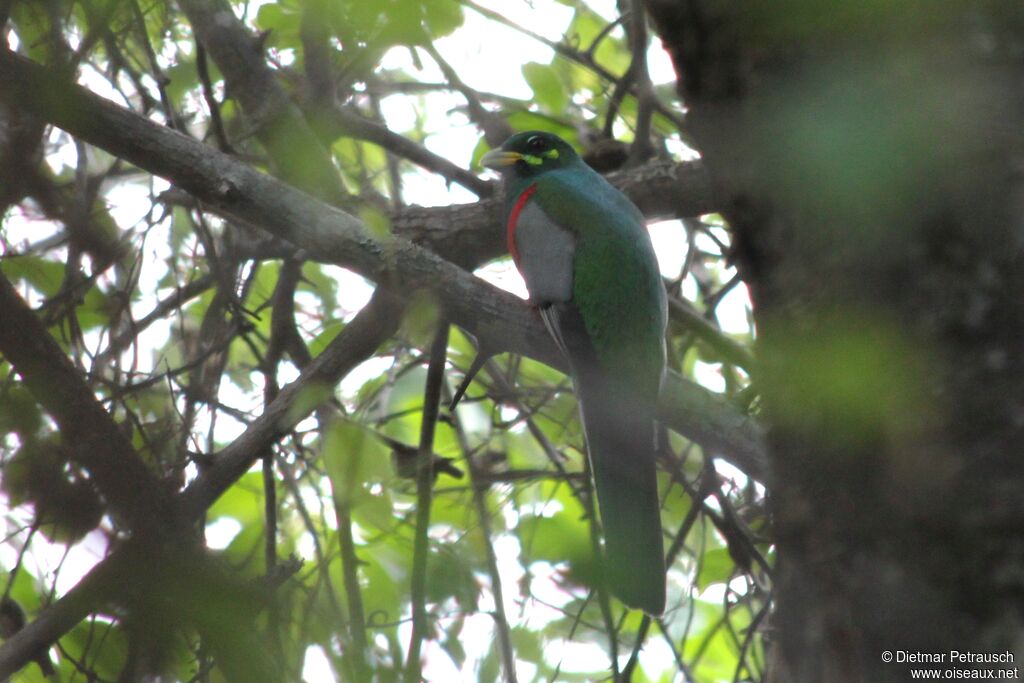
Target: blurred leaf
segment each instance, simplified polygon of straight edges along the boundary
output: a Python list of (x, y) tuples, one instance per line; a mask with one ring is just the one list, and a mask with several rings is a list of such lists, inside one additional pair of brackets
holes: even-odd
[[(432, 511), (431, 518), (432, 524), (438, 525), (449, 524), (455, 529), (467, 529), (472, 525), (475, 515), (475, 511), (471, 503), (469, 492), (459, 493), (447, 491), (443, 493), (437, 492), (432, 499)], [(409, 482), (408, 488), (410, 496), (415, 495), (415, 482)], [(470, 532), (472, 536), (477, 536), (476, 532)], [(435, 485), (436, 490), (439, 485)]]
[(100, 618), (79, 623), (60, 639), (61, 647), (66, 649), (71, 657), (88, 662), (90, 668), (96, 675), (99, 680), (117, 680), (124, 668), (128, 652), (128, 640), (122, 626)]
[[(569, 27), (566, 31), (566, 35), (583, 51), (589, 50), (595, 40), (608, 25), (608, 21), (583, 4), (577, 6), (575, 15)], [(623, 32), (620, 26), (608, 33), (604, 36), (594, 52), (594, 57), (598, 64), (615, 74), (622, 74), (629, 67), (630, 55), (622, 37)]]
[(212, 522), (223, 517), (227, 517), (237, 520), (243, 527), (262, 524), (264, 513), (261, 498), (263, 494), (263, 487), (262, 472), (249, 472), (242, 477), (229, 489), (217, 499), (207, 512), (207, 521)]
[(735, 564), (726, 548), (713, 548), (704, 552), (699, 559), (699, 571), (696, 581), (696, 585), (699, 590), (703, 590), (712, 584), (728, 582), (735, 570)]
[(816, 334), (811, 339), (795, 330), (791, 335), (780, 329), (776, 343), (783, 339), (784, 355), (794, 367), (779, 388), (785, 390), (784, 413), (776, 418), (792, 425), (800, 425), (817, 415), (828, 414), (845, 443), (854, 443), (881, 425), (894, 437), (903, 436), (917, 427), (927, 415), (932, 402), (927, 393), (927, 351), (910, 343), (899, 326), (853, 311), (846, 311), (840, 316), (836, 315), (827, 335)]
[(461, 554), (462, 544), (447, 544), (432, 549), (428, 557), (427, 572), (427, 595), (429, 601), (440, 603), (450, 597), (455, 598), (461, 609), (471, 612), (476, 611), (477, 606), (478, 588), (471, 568), (465, 561)]
[(386, 214), (376, 209), (369, 207), (365, 207), (360, 213), (360, 217), (364, 224), (368, 233), (375, 238), (379, 240), (385, 240), (391, 236), (391, 227), (390, 220)]
[(352, 41), (380, 42), (385, 45), (418, 45), (448, 35), (463, 23), (462, 9), (458, 4), (441, 0), (428, 0), (420, 3), (410, 0), (379, 0), (375, 2), (363, 2), (359, 0), (343, 0), (337, 3), (335, 24), (341, 36)]
[[(391, 476), (388, 449), (363, 426), (351, 421), (339, 419), (333, 421), (326, 434), (323, 449), (323, 460), (332, 485), (336, 505), (347, 505), (354, 511), (365, 504), (374, 505), (382, 499), (370, 493), (367, 484), (374, 482), (384, 482)], [(390, 505), (385, 513), (390, 519)]]
[(317, 382), (307, 382), (302, 387), (297, 396), (292, 402), (285, 422), (291, 424), (310, 414), (315, 408), (332, 396), (333, 387)]
[(23, 439), (36, 433), (42, 427), (42, 415), (39, 407), (35, 399), (30, 392), (19, 384), (6, 381), (0, 387), (0, 436), (10, 432), (18, 433)]
[(397, 615), (407, 597), (406, 593), (409, 580), (409, 570), (411, 566), (411, 550), (404, 552), (398, 550), (393, 543), (377, 543), (359, 549), (364, 565), (360, 567), (360, 573), (366, 582), (362, 595), (366, 614)]
[(58, 292), (64, 277), (64, 266), (61, 262), (46, 260), (35, 256), (21, 255), (16, 257), (0, 259), (0, 271), (14, 283), (24, 279), (44, 296), (51, 297)]
[(344, 324), (339, 320), (334, 320), (324, 325), (322, 330), (308, 345), (308, 349), (313, 357), (319, 356), (344, 328)]
[(299, 45), (299, 38), (301, 23), (301, 12), (296, 3), (285, 0), (279, 0), (275, 2), (261, 5), (256, 16), (256, 26), (260, 29), (269, 33), (270, 44), (282, 48), (295, 47)]
[(511, 629), (511, 638), (515, 652), (517, 657), (530, 661), (539, 662), (543, 660), (543, 643), (539, 635), (536, 631), (521, 627)]
[(549, 517), (527, 516), (520, 521), (518, 528), (523, 544), (524, 555), (531, 560), (545, 560), (555, 564), (566, 562), (570, 565), (571, 574), (581, 583), (589, 585), (594, 581), (596, 568), (590, 542), (589, 531), (583, 519), (562, 512)]
[(475, 169), (482, 168), (480, 164), (480, 160), (491, 148), (484, 137), (481, 137), (478, 141), (472, 152), (470, 166)]
[(81, 304), (75, 310), (79, 326), (84, 330), (111, 325), (112, 304), (98, 287), (92, 286), (86, 291)]
[(338, 285), (337, 280), (326, 272), (323, 264), (319, 264), (312, 261), (305, 261), (302, 266), (302, 276), (297, 287), (297, 291), (304, 292), (310, 292), (320, 300), (322, 313), (327, 321), (333, 321), (332, 317), (337, 309), (338, 293)]
[(4, 463), (2, 480), (0, 486), (14, 505), (32, 503), (35, 513), (35, 522), (46, 537), (58, 543), (72, 544), (77, 542), (98, 525), (104, 511), (103, 502), (91, 482), (78, 473), (65, 471), (70, 454), (54, 435), (42, 439), (28, 438), (13, 456)]
[(463, 623), (463, 619), (455, 619), (452, 623), (445, 631), (445, 636), (440, 645), (459, 668), (465, 663), (466, 657), (466, 653), (461, 641), (461, 635)]
[(534, 62), (529, 62), (522, 67), (523, 76), (534, 92), (534, 99), (542, 108), (555, 115), (561, 114), (569, 103), (569, 97), (558, 77), (554, 71), (549, 65), (545, 65)]
[(500, 662), (497, 652), (497, 648), (491, 648), (485, 655), (480, 665), (477, 680), (481, 683), (489, 683), (493, 681), (497, 681), (500, 674)]

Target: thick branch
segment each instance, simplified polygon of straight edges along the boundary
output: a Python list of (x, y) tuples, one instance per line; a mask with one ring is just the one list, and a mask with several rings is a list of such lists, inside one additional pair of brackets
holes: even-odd
[[(432, 250), (445, 258), (466, 268), (473, 268), (506, 253), (505, 232), (501, 216), (501, 197), (471, 204), (439, 207), (405, 209), (391, 217), (394, 232)], [(608, 174), (607, 180), (627, 195), (640, 209), (647, 218), (653, 220), (693, 217), (716, 211), (710, 188), (710, 182), (701, 161), (686, 162), (656, 161), (637, 168)]]
[(402, 303), (378, 290), (370, 302), (313, 361), (306, 366), (297, 380), (284, 387), (259, 418), (249, 424), (245, 432), (217, 455), (212, 466), (183, 492), (185, 512), (196, 519), (253, 464), (266, 446), (287, 432), (299, 422), (329, 394), (332, 387), (354, 367), (371, 356), (378, 346), (396, 331), (401, 318)]
[(101, 605), (113, 597), (114, 592), (130, 572), (130, 558), (126, 548), (122, 547), (93, 568), (76, 586), (59, 600), (51, 605), (34, 620), (4, 642), (0, 650), (0, 680), (5, 680), (37, 656), (40, 648), (54, 642), (73, 628)]
[(285, 178), (290, 182), (333, 204), (343, 204), (346, 192), (330, 156), (263, 58), (259, 42), (234, 14), (229, 3), (224, 0), (180, 0), (179, 5), (187, 16), (197, 38), (223, 73), (228, 91), (239, 101), (248, 118), (255, 124), (256, 134)]
[[(371, 301), (303, 372), (300, 378), (283, 389), (258, 419), (251, 423), (243, 434), (217, 455), (213, 465), (178, 498), (185, 513), (190, 519), (198, 519), (214, 500), (251, 467), (269, 445), (306, 416), (347, 372), (371, 355), (382, 342), (395, 332), (401, 317), (402, 304), (378, 292)], [(40, 645), (54, 642), (111, 597), (111, 593), (123, 585), (124, 577), (133, 571), (126, 563), (133, 544), (120, 548), (103, 560), (66, 595), (42, 612), (38, 618), (0, 647), (0, 680), (18, 670), (36, 654)], [(164, 523), (166, 518), (158, 516), (153, 519)]]
[[(81, 138), (173, 182), (221, 212), (259, 226), (278, 237), (291, 242), (315, 260), (345, 266), (392, 290), (430, 289), (440, 298), (452, 321), (494, 348), (527, 355), (558, 368), (565, 366), (534, 312), (522, 301), (487, 284), (442, 258), (403, 239), (378, 240), (367, 234), (359, 220), (259, 172), (207, 146), (151, 122), (58, 77), (45, 68), (7, 52), (0, 52), (0, 68), (6, 75), (0, 86), (0, 97), (25, 108)], [(703, 444), (759, 479), (766, 475), (758, 425), (708, 391), (674, 376), (667, 384), (663, 414), (667, 424)]]
[(169, 491), (162, 487), (138, 457), (129, 441), (97, 399), (64, 352), (6, 278), (0, 276), (0, 352), (22, 378), (26, 387), (59, 425), (63, 441), (72, 457), (88, 471), (92, 480), (115, 511), (124, 517), (135, 532), (152, 532), (157, 539), (176, 527), (176, 515)]

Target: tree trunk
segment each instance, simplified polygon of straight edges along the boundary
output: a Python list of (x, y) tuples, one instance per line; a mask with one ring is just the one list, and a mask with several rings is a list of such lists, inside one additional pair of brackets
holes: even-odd
[(1021, 618), (1024, 593), (1024, 296), (1021, 153), (1024, 14), (1010, 3), (839, 3), (646, 0), (648, 9), (674, 61), (690, 124), (735, 237), (735, 260), (754, 300), (761, 368), (758, 378), (771, 431), (771, 495), (778, 552), (772, 681), (906, 681), (912, 668), (932, 668), (967, 677), (969, 669), (1013, 669), (1015, 663), (965, 661), (960, 654), (1024, 658)]

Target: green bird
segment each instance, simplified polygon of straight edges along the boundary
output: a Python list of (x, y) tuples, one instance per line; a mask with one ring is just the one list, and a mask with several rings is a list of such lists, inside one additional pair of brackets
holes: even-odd
[(570, 144), (550, 133), (534, 131), (516, 134), (482, 158), (481, 163), (502, 173), (505, 187), (505, 210), (508, 247), (547, 328), (569, 362), (577, 393), (605, 540), (605, 573), (610, 590), (628, 606), (659, 616), (665, 607), (665, 567), (656, 474), (656, 406), (665, 365), (666, 293), (643, 216), (633, 203), (582, 161)]

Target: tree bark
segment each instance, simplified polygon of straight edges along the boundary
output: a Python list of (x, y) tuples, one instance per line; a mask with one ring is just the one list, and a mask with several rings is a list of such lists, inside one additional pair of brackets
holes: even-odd
[[(376, 239), (352, 215), (319, 201), (212, 148), (152, 122), (73, 85), (51, 71), (11, 53), (0, 51), (0, 69), (6, 77), (0, 81), (0, 100), (11, 101), (84, 140), (162, 177), (166, 177), (204, 203), (204, 207), (260, 228), (298, 248), (307, 259), (344, 266), (393, 291), (429, 290), (443, 303), (455, 323), (474, 336), (486, 349), (524, 354), (561, 369), (565, 363), (531, 307), (513, 295), (501, 291), (440, 257), (400, 237)], [(723, 457), (758, 480), (764, 475), (761, 427), (722, 398), (671, 372), (665, 385), (660, 416), (666, 425), (699, 443), (716, 457)]]
[(759, 336), (760, 384), (770, 428), (770, 489), (778, 549), (773, 681), (909, 681), (910, 654), (923, 653), (942, 671), (1012, 668), (1015, 664), (965, 661), (954, 653), (1022, 655), (1024, 487), (1024, 369), (1019, 340), (1024, 338), (1024, 281), (1021, 167), (1021, 49), (1024, 25), (1021, 9), (1006, 3), (755, 3), (726, 0), (647, 0), (648, 9), (674, 61), (692, 129), (712, 178), (716, 201), (734, 229), (737, 263), (752, 293)]

